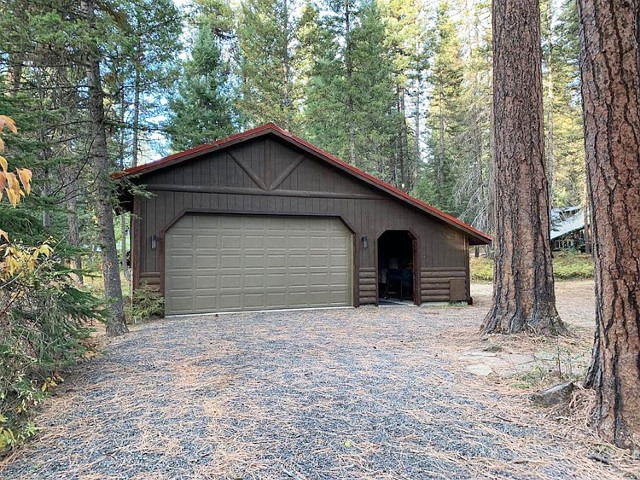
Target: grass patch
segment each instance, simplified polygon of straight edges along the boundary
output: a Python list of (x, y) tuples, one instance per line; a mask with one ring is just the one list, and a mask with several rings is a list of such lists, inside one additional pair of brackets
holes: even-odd
[(484, 257), (470, 257), (470, 276), (472, 281), (493, 281), (493, 267), (494, 263), (492, 259)]
[(569, 253), (557, 254), (554, 257), (554, 275), (556, 279), (566, 280), (571, 279), (590, 279), (594, 278), (594, 262), (592, 256), (587, 254)]
[[(578, 253), (555, 252), (553, 260), (554, 276), (557, 280), (565, 280), (592, 279), (594, 275), (594, 263), (591, 255)], [(470, 257), (470, 272), (472, 281), (493, 281), (493, 259), (482, 257)]]

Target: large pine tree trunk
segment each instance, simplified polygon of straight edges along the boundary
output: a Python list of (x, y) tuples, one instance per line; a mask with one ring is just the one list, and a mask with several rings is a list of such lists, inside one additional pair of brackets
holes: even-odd
[(512, 333), (525, 331), (537, 334), (556, 334), (564, 332), (565, 328), (556, 311), (549, 231), (548, 192), (544, 160), (540, 27), (539, 0), (493, 0), (494, 61), (494, 91), (496, 225), (493, 305), (482, 326), (485, 333)]
[[(92, 136), (91, 161), (95, 182), (95, 196), (99, 238), (105, 294), (110, 304), (111, 315), (107, 322), (106, 332), (108, 336), (116, 336), (128, 332), (125, 321), (124, 306), (119, 270), (119, 266), (114, 228), (112, 203), (113, 195), (109, 174), (110, 170), (107, 147), (102, 87), (99, 61), (96, 57), (96, 52), (92, 51), (86, 57), (86, 70), (88, 93), (89, 118)], [(83, 0), (82, 5), (89, 25), (93, 26), (95, 14), (93, 0)]]
[(595, 255), (596, 311), (597, 332), (595, 340), (591, 366), (586, 383), (596, 389), (596, 403), (593, 413), (593, 421), (601, 437), (621, 447), (640, 448), (640, 169), (640, 0), (578, 0), (580, 20), (582, 86), (588, 183), (593, 222), (592, 237)]

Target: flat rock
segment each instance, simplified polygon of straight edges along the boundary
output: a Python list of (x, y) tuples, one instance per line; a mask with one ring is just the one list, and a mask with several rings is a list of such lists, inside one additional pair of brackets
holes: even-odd
[(472, 352), (467, 352), (463, 355), (465, 356), (476, 357), (486, 357), (484, 358), (497, 357), (497, 353), (490, 352), (484, 351), (470, 351)]
[(475, 375), (482, 376), (487, 376), (493, 373), (493, 369), (489, 366), (484, 364), (473, 364), (475, 365), (470, 365), (466, 367), (467, 371)]
[(575, 384), (571, 382), (566, 383), (562, 383), (536, 392), (530, 396), (530, 400), (534, 405), (544, 407), (550, 407), (562, 403), (569, 402), (571, 395), (575, 388)]

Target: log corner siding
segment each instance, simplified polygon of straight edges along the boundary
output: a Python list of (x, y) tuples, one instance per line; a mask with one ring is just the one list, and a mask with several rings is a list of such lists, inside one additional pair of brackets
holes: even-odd
[(416, 304), (433, 301), (471, 301), (469, 279), (469, 245), (490, 244), (491, 238), (482, 232), (325, 152), (271, 123), (233, 136), (114, 174), (112, 178), (142, 186), (152, 195), (140, 196), (124, 193), (120, 198), (122, 206), (133, 213), (131, 229), (131, 255), (134, 289), (144, 283), (165, 293), (165, 238), (170, 229), (185, 216), (209, 216), (338, 218), (352, 236), (350, 273), (351, 303), (355, 306), (378, 303), (380, 277), (378, 243), (384, 232), (406, 232), (412, 243), (413, 300)]

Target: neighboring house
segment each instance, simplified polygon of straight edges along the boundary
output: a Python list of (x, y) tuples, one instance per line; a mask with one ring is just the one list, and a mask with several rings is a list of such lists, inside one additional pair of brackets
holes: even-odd
[(122, 195), (121, 204), (132, 212), (132, 262), (134, 289), (145, 283), (163, 292), (167, 315), (251, 310), (379, 304), (382, 296), (404, 297), (417, 304), (433, 301), (470, 301), (468, 246), (489, 244), (489, 236), (369, 175), (270, 123), (246, 132), (113, 175), (117, 178), (145, 187), (150, 196)]
[(553, 250), (573, 249), (585, 252), (585, 234), (584, 230), (585, 224), (585, 217), (584, 208), (580, 206), (569, 206), (571, 207), (555, 208), (551, 210), (551, 229), (550, 236)]

